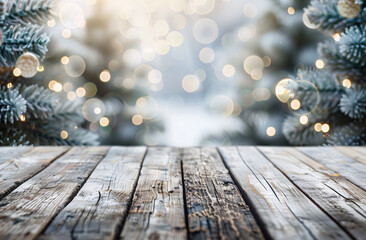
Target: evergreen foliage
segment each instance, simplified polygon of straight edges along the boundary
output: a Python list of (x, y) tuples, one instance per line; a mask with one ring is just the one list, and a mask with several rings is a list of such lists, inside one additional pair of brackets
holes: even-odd
[[(366, 4), (362, 1), (347, 0), (349, 4), (360, 4), (360, 10), (356, 17), (350, 18), (342, 16), (340, 12), (337, 0), (322, 1), (320, 0), (313, 0), (305, 12), (308, 16), (312, 24), (318, 25), (320, 30), (339, 34), (339, 38), (319, 44), (318, 49), (319, 57), (324, 61), (325, 65), (324, 69), (315, 69), (299, 70), (298, 75), (297, 82), (304, 79), (314, 84), (318, 90), (320, 98), (319, 103), (315, 109), (306, 114), (308, 121), (306, 124), (301, 124), (299, 120), (300, 115), (291, 115), (284, 121), (283, 132), (290, 143), (304, 145), (324, 144), (337, 145), (366, 145), (366, 29), (365, 25), (366, 21)], [(314, 100), (306, 96), (315, 92), (301, 89), (301, 84), (297, 84), (296, 88), (293, 91), (295, 96), (299, 98), (303, 106), (310, 106)], [(330, 125), (329, 129), (320, 127), (325, 124)]]
[[(44, 58), (47, 51), (47, 45), (49, 41), (49, 36), (43, 31), (42, 22), (49, 17), (51, 9), (51, 1), (47, 0), (38, 1), (36, 0), (2, 0), (0, 3), (0, 25), (2, 42), (0, 48), (0, 66), (1, 70), (0, 83), (0, 145), (93, 145), (98, 143), (97, 136), (80, 127), (84, 121), (84, 119), (81, 114), (81, 107), (75, 103), (65, 100), (58, 94), (35, 84), (29, 85), (30, 80), (26, 80), (21, 77), (16, 77), (12, 75), (14, 68), (19, 57), (23, 54), (29, 52), (33, 54), (40, 60)], [(60, 135), (63, 130), (64, 134)]]

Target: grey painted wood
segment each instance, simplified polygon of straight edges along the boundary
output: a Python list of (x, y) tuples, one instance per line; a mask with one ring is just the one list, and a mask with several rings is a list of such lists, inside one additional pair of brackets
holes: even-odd
[(112, 147), (104, 159), (98, 165), (76, 196), (59, 214), (52, 222), (40, 239), (114, 239), (120, 232), (121, 225), (127, 214), (128, 206), (132, 198), (134, 189), (138, 178), (140, 169), (144, 155), (146, 151), (146, 147)]
[(273, 164), (277, 167), (299, 188), (304, 192), (315, 202), (340, 225), (355, 238), (362, 239), (366, 234), (366, 219), (365, 215), (366, 211), (366, 192), (333, 171), (323, 166), (313, 163), (312, 159), (300, 152), (294, 148), (261, 147), (260, 149), (269, 159)]
[(4, 159), (9, 158), (6, 160), (0, 161), (0, 199), (10, 192), (18, 186), (33, 176), (46, 167), (54, 160), (63, 153), (68, 150), (68, 147), (36, 147), (34, 148), (22, 147), (18, 149), (16, 148), (0, 148), (0, 156)]
[(320, 163), (339, 174), (340, 174), (347, 179), (364, 190), (366, 190), (366, 165), (351, 158), (339, 152), (335, 149), (330, 147), (324, 148), (326, 147), (298, 147), (299, 150)]
[(347, 239), (347, 235), (342, 231), (340, 231), (338, 226), (302, 192), (264, 157), (255, 147), (222, 147), (220, 150), (229, 169), (244, 192), (250, 200), (252, 207), (258, 215), (264, 225), (273, 239)]
[(146, 156), (144, 160), (137, 186), (133, 199), (133, 201), (121, 234), (121, 239), (129, 240), (134, 239), (167, 239), (178, 240), (187, 238), (187, 231), (185, 223), (184, 211), (183, 188), (182, 183), (181, 166), (179, 150), (170, 148), (149, 148)]
[(1, 221), (0, 228), (0, 239), (33, 239), (39, 235), (49, 223), (74, 196), (97, 165), (108, 151), (109, 147), (73, 147), (67, 153), (56, 160), (45, 169), (21, 185), (0, 201), (0, 217)]
[(338, 147), (334, 147), (336, 150), (340, 152), (357, 161), (366, 165), (366, 148), (364, 147), (350, 147), (340, 146)]
[(20, 155), (31, 150), (32, 150), (33, 147), (27, 146), (21, 146), (17, 147), (0, 147), (0, 164), (4, 163), (2, 162), (8, 161), (15, 157)]
[(228, 170), (224, 166), (220, 156), (215, 148), (188, 148), (183, 150), (182, 158), (183, 162), (184, 181), (188, 214), (189, 229), (190, 239), (264, 239), (259, 228), (250, 211), (249, 208), (241, 196), (239, 191), (229, 174)]

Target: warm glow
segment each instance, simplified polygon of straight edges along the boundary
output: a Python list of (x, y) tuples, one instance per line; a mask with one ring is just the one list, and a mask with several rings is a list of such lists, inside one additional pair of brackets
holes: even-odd
[(105, 127), (109, 125), (109, 119), (106, 117), (102, 117), (99, 121), (100, 125), (103, 127)]
[(135, 115), (134, 114), (132, 118), (132, 122), (134, 125), (138, 125), (137, 126), (142, 124), (143, 122), (143, 118), (140, 114), (136, 114)]
[(222, 71), (224, 76), (226, 77), (230, 77), (234, 76), (235, 72), (235, 67), (232, 65), (228, 64), (224, 66)]
[(63, 56), (61, 59), (61, 63), (65, 65), (69, 63), (69, 58), (67, 56)]
[(314, 129), (317, 133), (318, 132), (322, 131), (322, 124), (321, 123), (317, 123), (314, 125)]
[(295, 9), (292, 7), (288, 7), (287, 12), (288, 10), (288, 14), (292, 15), (295, 14)]
[(63, 88), (61, 83), (57, 82), (53, 85), (53, 90), (56, 92), (58, 92), (62, 91), (62, 87)]
[(306, 115), (302, 115), (299, 120), (301, 124), (306, 125), (307, 124), (309, 119), (308, 118)]
[(111, 74), (110, 74), (109, 70), (105, 70), (101, 72), (99, 77), (102, 82), (109, 82), (111, 78)]
[(68, 133), (68, 132), (64, 130), (63, 129), (60, 133), (61, 138), (63, 139), (67, 139), (69, 134)]
[(86, 93), (85, 89), (83, 87), (79, 87), (76, 91), (76, 95), (81, 98), (82, 97), (84, 97)]
[(189, 93), (197, 91), (199, 87), (200, 83), (200, 82), (197, 76), (193, 75), (187, 75), (183, 78), (182, 83), (183, 88), (186, 92), (190, 92)]
[(7, 88), (12, 88), (13, 84), (12, 86), (12, 83), (8, 83), (7, 86)]
[(329, 132), (330, 128), (329, 124), (323, 124), (321, 128), (321, 131), (325, 133)]
[(320, 59), (318, 59), (315, 64), (315, 66), (319, 69), (323, 69), (325, 65), (324, 61)]
[(297, 99), (295, 99), (291, 101), (290, 106), (293, 110), (298, 110), (301, 106), (301, 104), (299, 100)]
[(15, 77), (19, 77), (21, 74), (21, 70), (18, 68), (14, 68), (13, 73), (13, 74)]
[(332, 35), (334, 40), (338, 42), (339, 41), (341, 36), (340, 35), (339, 33), (336, 33)]
[(342, 85), (346, 88), (350, 88), (352, 85), (351, 81), (349, 79), (345, 79), (342, 81)]
[(23, 113), (20, 117), (20, 121), (24, 122), (26, 119), (25, 115)]
[(276, 129), (273, 127), (268, 127), (266, 131), (267, 135), (271, 137), (275, 135), (276, 133)]

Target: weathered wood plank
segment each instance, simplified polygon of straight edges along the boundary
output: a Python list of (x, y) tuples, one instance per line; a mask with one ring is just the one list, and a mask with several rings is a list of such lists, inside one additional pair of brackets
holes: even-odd
[[(5, 155), (12, 156), (8, 160), (0, 162), (0, 199), (21, 184), (39, 172), (50, 164), (54, 160), (68, 149), (68, 147), (37, 147), (33, 148), (23, 148), (19, 149), (19, 152), (16, 149), (12, 148), (5, 152)], [(21, 154), (16, 155), (8, 151), (12, 151), (16, 150), (16, 152)], [(0, 149), (0, 151), (0, 157), (2, 154)]]
[(329, 147), (326, 148), (322, 147), (298, 147), (299, 150), (328, 168), (343, 176), (350, 181), (361, 188), (366, 191), (366, 165), (359, 162), (339, 152), (333, 148)]
[(45, 169), (21, 185), (0, 201), (0, 239), (33, 239), (39, 235), (54, 217), (71, 199), (89, 176), (95, 167), (105, 155), (109, 148), (107, 147), (73, 147), (67, 153), (56, 160)]
[(257, 213), (262, 224), (268, 231), (272, 238), (277, 239), (347, 239), (348, 237), (343, 231), (339, 231), (338, 226), (320, 209), (309, 199), (290, 181), (277, 169), (254, 147), (225, 147), (220, 150), (229, 169), (245, 194), (249, 197), (252, 211)]
[(171, 239), (173, 240), (186, 239), (187, 235), (187, 231), (185, 223), (183, 192), (181, 169), (181, 164), (178, 150), (170, 148), (149, 148), (143, 164), (131, 207), (121, 234), (121, 239), (129, 240), (132, 239)]
[(17, 147), (0, 147), (0, 164), (1, 164), (5, 161), (7, 161), (28, 151), (32, 150), (33, 147), (29, 146), (21, 146)]
[(252, 215), (247, 205), (241, 196), (239, 191), (230, 176), (228, 171), (222, 162), (221, 158), (216, 149), (212, 148), (188, 148), (183, 150), (183, 157), (182, 155), (184, 181), (188, 214), (188, 222), (190, 239), (264, 239), (259, 228)]
[(340, 147), (335, 147), (335, 149), (353, 159), (366, 165), (366, 147), (352, 147), (338, 146)]
[(312, 159), (300, 152), (294, 148), (261, 147), (260, 149), (276, 167), (278, 167), (289, 179), (312, 199), (319, 206), (350, 234), (355, 238), (362, 239), (366, 234), (366, 192), (343, 177), (325, 167), (318, 164), (313, 164)]
[(129, 203), (132, 199), (133, 193), (138, 177), (143, 158), (146, 151), (146, 147), (112, 147), (104, 159), (98, 165), (76, 196), (60, 213), (52, 222), (40, 239), (114, 239), (119, 235), (122, 222), (126, 218)]

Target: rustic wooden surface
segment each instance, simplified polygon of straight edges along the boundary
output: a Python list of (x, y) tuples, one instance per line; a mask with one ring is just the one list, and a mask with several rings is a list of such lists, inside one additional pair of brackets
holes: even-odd
[(222, 147), (218, 148), (114, 147), (0, 147), (0, 239), (142, 239), (231, 239), (366, 239), (366, 147)]

